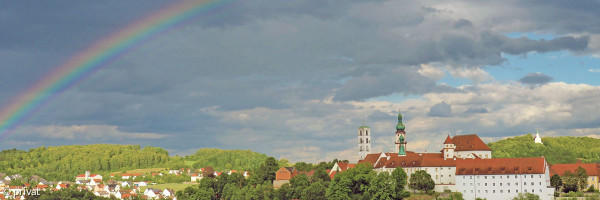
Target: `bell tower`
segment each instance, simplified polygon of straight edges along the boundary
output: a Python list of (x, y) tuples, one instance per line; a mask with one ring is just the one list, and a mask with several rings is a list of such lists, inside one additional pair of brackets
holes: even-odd
[(407, 144), (406, 140), (405, 131), (405, 127), (402, 121), (403, 116), (402, 116), (400, 112), (398, 115), (398, 122), (396, 126), (396, 130), (395, 135), (396, 133), (395, 140), (395, 152), (399, 153), (398, 154), (398, 156), (406, 156), (406, 144)]
[(370, 137), (371, 133), (370, 131), (370, 127), (364, 125), (365, 123), (363, 118), (363, 126), (358, 127), (358, 148), (359, 160), (363, 160), (371, 151), (371, 141)]

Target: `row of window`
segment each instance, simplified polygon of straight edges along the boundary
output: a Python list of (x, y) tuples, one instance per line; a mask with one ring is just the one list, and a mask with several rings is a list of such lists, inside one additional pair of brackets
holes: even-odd
[[(534, 193), (536, 192), (535, 189), (531, 189), (531, 190), (524, 189), (524, 192), (527, 193), (529, 192)], [(499, 190), (499, 193), (504, 193), (504, 190)], [(485, 193), (489, 193), (489, 190), (485, 190), (484, 189)], [(539, 193), (542, 193), (542, 189), (539, 189)], [(463, 190), (463, 193), (467, 193), (467, 190)], [(496, 190), (492, 190), (492, 193), (496, 193)], [(511, 193), (511, 190), (507, 190), (507, 193)], [(515, 190), (515, 193), (519, 193), (519, 190)], [(481, 191), (479, 190), (477, 190), (477, 193), (481, 193)], [(473, 190), (470, 190), (470, 193), (473, 193)]]
[[(367, 136), (369, 135), (369, 131), (367, 129), (365, 132), (366, 137)], [(361, 130), (359, 133), (359, 136), (362, 136), (363, 134), (363, 133)]]
[[(496, 175), (491, 175), (491, 179), (495, 179)], [(502, 175), (498, 175), (499, 179), (502, 179), (503, 176)], [(506, 179), (510, 179), (510, 175), (506, 175)], [(484, 179), (488, 179), (488, 176), (486, 175), (482, 177), (484, 177)], [(518, 178), (518, 175), (514, 175), (514, 178)], [(527, 175), (523, 175), (523, 178), (527, 178)], [(534, 178), (534, 175), (530, 175), (530, 178)], [(481, 176), (477, 176), (477, 179), (480, 179)], [(540, 179), (541, 177), (542, 179), (542, 175), (538, 175)], [(473, 176), (470, 176), (470, 178), (471, 180)], [(463, 178), (464, 179), (466, 179), (464, 175)]]
[[(515, 186), (518, 186), (518, 182), (515, 182)], [(523, 182), (523, 185), (527, 185), (527, 182)], [(481, 186), (481, 183), (477, 183), (477, 186)], [(488, 183), (484, 183), (484, 186), (488, 186)], [(492, 183), (492, 186), (496, 186), (496, 183)], [(533, 183), (532, 181), (530, 185), (534, 185), (534, 181)], [(539, 182), (539, 185), (542, 185), (542, 182)], [(463, 186), (466, 186), (466, 183), (463, 183)], [(473, 183), (470, 183), (470, 186), (473, 186)], [(502, 183), (499, 183), (499, 186), (502, 186)], [(510, 186), (510, 183), (507, 183), (507, 186)]]

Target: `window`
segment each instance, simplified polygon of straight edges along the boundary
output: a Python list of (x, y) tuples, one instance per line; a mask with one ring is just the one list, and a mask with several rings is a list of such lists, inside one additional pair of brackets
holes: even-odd
[(493, 190), (493, 193), (495, 193), (495, 190)]
[(471, 193), (473, 193), (473, 190), (471, 190)]
[(477, 186), (480, 186), (480, 183), (477, 183)]
[(518, 186), (518, 182), (515, 182), (515, 185)]
[(366, 132), (366, 136), (370, 135), (369, 134), (367, 129)]
[(539, 189), (540, 194), (542, 191), (542, 189)]
[(467, 183), (463, 183), (463, 186), (467, 185), (465, 184)]
[(531, 178), (533, 178), (533, 175), (531, 175)]
[(508, 193), (510, 193), (510, 190), (507, 190)]
[(500, 183), (500, 186), (502, 186), (502, 183)]
[(493, 186), (495, 186), (495, 183), (493, 183)]
[(515, 193), (518, 193), (519, 191), (520, 190), (516, 190)]
[(486, 193), (488, 193), (488, 190), (485, 190)]
[(509, 175), (505, 176), (508, 178), (506, 179), (509, 179)]
[(508, 186), (510, 186), (510, 183), (507, 183)]
[(542, 178), (541, 174), (540, 176), (539, 174), (539, 178)]
[(484, 179), (487, 179), (487, 176), (484, 176)]
[(470, 183), (470, 186), (473, 186), (473, 183)]
[(485, 183), (485, 186), (487, 186), (487, 183)]
[(495, 176), (492, 176), (492, 179), (495, 179)]
[(503, 193), (503, 190), (500, 190), (500, 193)]
[(541, 181), (540, 183), (539, 181), (539, 185), (542, 185)]
[[(464, 179), (465, 179), (464, 175), (463, 178)], [(437, 168), (436, 167), (436, 169), (437, 169)], [(437, 178), (437, 175), (436, 176)]]
[(517, 178), (517, 175), (515, 175), (515, 178)]
[(527, 193), (527, 189), (525, 189), (524, 192)]
[(525, 181), (523, 185), (526, 185), (526, 183)]

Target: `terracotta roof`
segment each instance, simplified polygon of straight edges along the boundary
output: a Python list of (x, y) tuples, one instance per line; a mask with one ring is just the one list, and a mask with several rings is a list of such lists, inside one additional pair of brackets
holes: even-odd
[(332, 171), (329, 175), (331, 179), (332, 181), (337, 173), (337, 171)]
[(545, 173), (546, 165), (544, 157), (535, 157), (533, 158), (506, 158), (484, 159), (456, 159), (456, 175), (483, 175), (506, 174), (541, 174)]
[[(78, 177), (85, 177), (85, 174), (80, 174), (78, 175), (76, 176)], [(89, 178), (90, 177), (93, 177), (99, 175), (97, 174), (90, 174)]]
[(373, 154), (367, 154), (363, 160), (359, 160), (358, 163), (358, 164), (365, 163), (371, 163), (373, 166), (377, 161), (378, 159), (381, 154), (382, 153), (375, 153)]
[(436, 167), (451, 166), (455, 166), (455, 162), (454, 159), (450, 159), (444, 160), (442, 153), (418, 153), (407, 151), (406, 156), (399, 156), (395, 153), (388, 153), (384, 154), (388, 157), (382, 157), (374, 164), (374, 168), (384, 168), (409, 167)]
[(478, 150), (491, 151), (491, 150), (477, 135), (473, 134), (469, 135), (457, 135), (452, 138), (452, 143), (456, 146), (455, 151), (474, 151)]
[(444, 143), (445, 144), (453, 144), (452, 140), (449, 135), (448, 135)]
[(551, 175), (558, 174), (559, 176), (563, 176), (566, 171), (571, 171), (569, 172), (575, 173), (579, 167), (582, 167), (587, 172), (588, 176), (600, 176), (600, 164), (592, 163), (580, 164), (582, 163), (578, 163), (576, 164), (554, 164), (550, 166), (550, 169)]
[(284, 168), (288, 171), (290, 172), (294, 172), (295, 168), (293, 167), (282, 167)]

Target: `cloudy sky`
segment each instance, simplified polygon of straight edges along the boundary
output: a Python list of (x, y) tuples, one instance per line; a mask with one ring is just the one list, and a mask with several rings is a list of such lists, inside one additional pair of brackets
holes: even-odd
[[(593, 1), (478, 1), (256, 0), (252, 1), (232, 1), (213, 11), (193, 17), (176, 27), (140, 43), (128, 52), (70, 88), (57, 94), (0, 143), (0, 147), (26, 149), (41, 146), (107, 143), (161, 146), (173, 154), (186, 155), (200, 148), (248, 149), (293, 161), (315, 162), (337, 158), (357, 160), (356, 143), (357, 129), (365, 118), (373, 133), (373, 150), (388, 152), (392, 147), (398, 109), (405, 117), (409, 151), (439, 151), (446, 135), (477, 134), (486, 142), (534, 132), (539, 129), (543, 136), (600, 136), (600, 22), (600, 3)], [(17, 96), (50, 73), (74, 55), (101, 39), (152, 13), (169, 6), (170, 1), (147, 0), (143, 1), (3, 1), (0, 12), (0, 106), (5, 107)]]

